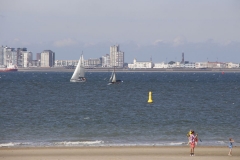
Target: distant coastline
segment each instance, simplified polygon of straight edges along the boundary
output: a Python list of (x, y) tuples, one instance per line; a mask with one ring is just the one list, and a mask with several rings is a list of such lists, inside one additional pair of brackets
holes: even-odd
[[(137, 69), (118, 68), (115, 68), (116, 72), (223, 72), (240, 72), (240, 68), (206, 68), (202, 69), (188, 68), (155, 68)], [(18, 71), (23, 72), (74, 72), (74, 69), (67, 69), (63, 67), (47, 68), (37, 67), (35, 68), (19, 68)], [(91, 69), (85, 69), (86, 72), (112, 72), (113, 68), (93, 68)]]

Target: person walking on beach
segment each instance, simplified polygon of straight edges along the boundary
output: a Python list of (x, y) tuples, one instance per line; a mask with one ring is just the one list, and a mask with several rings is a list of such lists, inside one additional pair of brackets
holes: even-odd
[(231, 138), (229, 138), (229, 150), (230, 148), (228, 155), (231, 156), (232, 156), (232, 149), (234, 140)]
[(194, 154), (195, 142), (196, 136), (195, 138), (194, 131), (191, 131), (191, 133), (189, 137), (190, 151), (190, 156), (196, 156)]

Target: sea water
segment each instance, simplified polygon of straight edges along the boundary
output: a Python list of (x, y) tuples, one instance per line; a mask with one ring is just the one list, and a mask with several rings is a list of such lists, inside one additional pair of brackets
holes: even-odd
[[(170, 145), (182, 146), (187, 145), (188, 140), (186, 135), (190, 129), (198, 133), (200, 140), (198, 145), (209, 146), (228, 146), (228, 138), (232, 137), (235, 141), (234, 145), (240, 146), (240, 139), (239, 135), (240, 131), (240, 73), (230, 73), (210, 72), (206, 73), (192, 72), (188, 73), (180, 72), (123, 72), (117, 73), (117, 79), (123, 80), (123, 83), (112, 85), (107, 85), (112, 72), (86, 72), (87, 83), (73, 83), (69, 82), (72, 72), (16, 72), (12, 73), (8, 73), (0, 73), (0, 147), (27, 147), (50, 146), (161, 146), (172, 146)], [(153, 104), (147, 103), (149, 91), (152, 91)]]

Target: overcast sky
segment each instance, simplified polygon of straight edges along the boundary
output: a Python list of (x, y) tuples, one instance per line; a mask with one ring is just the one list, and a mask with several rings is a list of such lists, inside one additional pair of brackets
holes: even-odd
[(110, 46), (120, 44), (120, 50), (125, 53), (125, 62), (132, 63), (134, 57), (139, 61), (149, 61), (151, 57), (154, 63), (173, 60), (176, 61), (181, 61), (182, 52), (185, 52), (185, 60), (194, 62), (203, 61), (240, 62), (240, 0), (0, 0), (0, 45), (16, 48), (21, 48), (25, 47), (30, 51), (32, 51), (34, 56), (47, 48), (55, 52), (57, 60), (72, 59), (78, 59), (83, 50), (85, 59), (92, 58), (98, 58), (109, 53)]

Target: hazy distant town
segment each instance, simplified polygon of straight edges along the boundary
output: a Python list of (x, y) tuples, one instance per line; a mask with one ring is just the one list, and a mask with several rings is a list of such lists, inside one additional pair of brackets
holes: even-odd
[[(119, 45), (110, 46), (110, 50), (109, 54), (107, 54), (99, 58), (93, 59), (85, 59), (84, 64), (85, 68), (90, 68), (88, 69), (97, 68), (110, 68), (114, 67), (118, 68), (137, 69), (150, 69), (157, 68), (161, 69), (176, 68), (196, 69), (219, 68), (217, 69), (226, 68), (239, 68), (239, 63), (225, 62), (208, 62), (210, 61), (202, 62), (190, 62), (185, 60), (184, 53), (179, 53), (182, 54), (182, 60), (178, 62), (178, 61), (161, 62), (155, 63), (150, 59), (147, 61), (137, 61), (137, 57), (133, 59), (133, 63), (125, 63), (124, 58), (124, 52), (120, 50)], [(0, 67), (6, 67), (9, 65), (14, 65), (20, 68), (58, 68), (60, 67), (68, 69), (74, 69), (78, 62), (78, 59), (74, 60), (55, 60), (55, 52), (49, 50), (45, 50), (40, 53), (36, 53), (36, 58), (37, 59), (33, 60), (33, 53), (27, 50), (27, 48), (17, 48), (17, 49), (5, 46), (0, 46)]]

